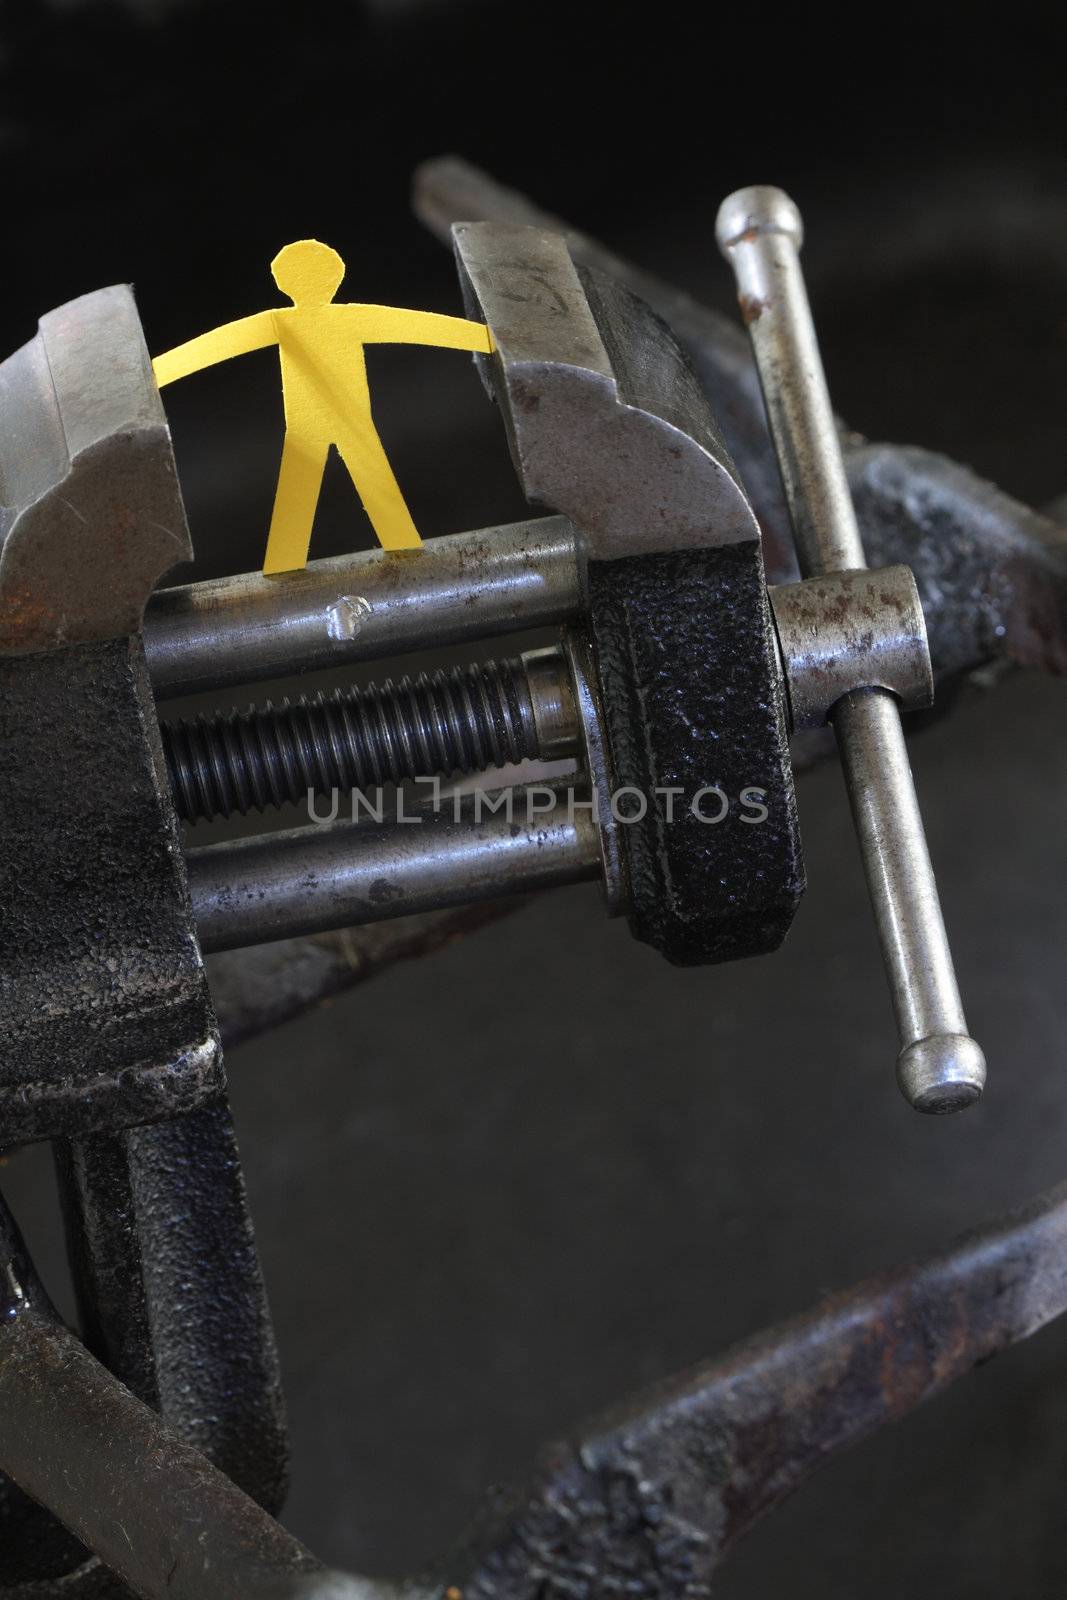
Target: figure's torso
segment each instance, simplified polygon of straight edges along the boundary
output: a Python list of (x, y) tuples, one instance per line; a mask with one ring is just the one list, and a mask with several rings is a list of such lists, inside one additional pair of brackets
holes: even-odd
[(346, 430), (370, 424), (371, 406), (364, 351), (360, 335), (360, 306), (330, 304), (286, 307), (275, 313), (282, 373), (286, 423), (289, 429), (333, 444)]

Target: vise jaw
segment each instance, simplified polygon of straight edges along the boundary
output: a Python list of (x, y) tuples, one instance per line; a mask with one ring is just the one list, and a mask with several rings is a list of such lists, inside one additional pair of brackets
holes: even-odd
[[(677, 964), (694, 965), (765, 953), (781, 944), (803, 892), (804, 875), (789, 750), (785, 695), (768, 601), (758, 523), (696, 378), (667, 327), (645, 304), (612, 278), (574, 264), (563, 236), (533, 226), (458, 222), (452, 237), (468, 309), (492, 329), (494, 354), (477, 357), (488, 389), (500, 407), (517, 473), (528, 500), (572, 519), (588, 553), (588, 616), (600, 712), (607, 732), (609, 788), (644, 800), (644, 813), (621, 826), (600, 807), (604, 862), (618, 860), (620, 887), (608, 880), (609, 905), (625, 905), (633, 933)], [(698, 796), (714, 794), (721, 816), (714, 827), (693, 804)], [(766, 815), (758, 827), (746, 816), (743, 796), (758, 793)]]
[(140, 1124), (193, 1108), (224, 1085), (219, 1041), (195, 933), (139, 631), (145, 602), (159, 577), (192, 552), (168, 431), (131, 290), (118, 285), (77, 299), (42, 318), (37, 336), (0, 366), (0, 1010), (0, 1145)]
[(759, 543), (759, 526), (693, 370), (665, 324), (640, 300), (611, 277), (575, 266), (563, 236), (535, 227), (495, 223), (459, 223), (452, 228), (457, 264), (469, 312), (492, 328), (494, 355), (477, 357), (488, 390), (500, 407), (515, 467), (528, 500), (567, 515), (582, 532), (590, 559), (615, 559), (662, 552)]
[(130, 287), (119, 285), (91, 293), (58, 308), (41, 319), (37, 335), (0, 365), (0, 653), (47, 651), (65, 645), (127, 637), (139, 631), (147, 595), (169, 568), (193, 555), (166, 421)]
[[(85, 296), (44, 317), (37, 337), (0, 366), (0, 1050), (0, 1146), (52, 1140), (81, 1335), (94, 1354), (135, 1394), (263, 1504), (279, 1509), (286, 1478), (285, 1428), (276, 1356), (226, 1097), (221, 1048), (195, 928), (140, 630), (145, 602), (160, 576), (192, 553), (167, 426), (131, 291), (122, 285)], [(127, 1591), (41, 1507), (0, 1475), (0, 1592), (99, 1600)]]

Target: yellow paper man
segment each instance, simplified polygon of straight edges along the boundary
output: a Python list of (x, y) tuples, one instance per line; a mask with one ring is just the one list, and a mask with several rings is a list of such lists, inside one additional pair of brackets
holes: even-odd
[(293, 306), (258, 313), (213, 330), (157, 357), (152, 367), (159, 387), (223, 360), (275, 344), (279, 346), (286, 431), (263, 571), (268, 574), (293, 570), (306, 564), (314, 516), (329, 448), (336, 445), (383, 547), (391, 549), (418, 546), (420, 539), (373, 422), (363, 346), (369, 343), (414, 343), (489, 353), (494, 348), (486, 326), (459, 317), (372, 305), (332, 302), (346, 269), (337, 251), (313, 239), (285, 246), (270, 264), (274, 280)]

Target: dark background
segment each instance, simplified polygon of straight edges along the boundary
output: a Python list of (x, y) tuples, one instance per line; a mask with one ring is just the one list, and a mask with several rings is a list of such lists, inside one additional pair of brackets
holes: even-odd
[[(913, 753), (972, 1028), (988, 1050), (992, 1081), (983, 1107), (956, 1121), (923, 1121), (907, 1111), (892, 1082), (893, 1031), (838, 774), (830, 767), (803, 780), (800, 796), (811, 890), (782, 955), (704, 973), (673, 972), (602, 917), (594, 889), (568, 890), (425, 962), (406, 966), (230, 1058), (234, 1102), (287, 1380), (295, 1454), (289, 1524), (325, 1558), (368, 1572), (412, 1569), (449, 1543), (492, 1481), (521, 1477), (537, 1445), (631, 1388), (699, 1358), (1064, 1176), (1065, 708), (1060, 685), (1016, 677), (921, 736)], [(794, 193), (807, 218), (806, 262), (836, 406), (863, 433), (941, 448), (1035, 505), (1067, 490), (1067, 213), (1063, 12), (864, 11), (845, 26), (809, 15), (584, 5), (401, 4), (15, 5), (0, 22), (0, 160), (6, 209), (0, 349), (28, 338), (41, 311), (106, 281), (133, 280), (153, 351), (276, 301), (267, 263), (282, 242), (313, 233), (343, 252), (348, 297), (459, 310), (449, 257), (409, 216), (409, 172), (425, 156), (459, 152), (642, 263), (728, 310), (732, 293), (711, 237), (718, 199), (742, 182), (776, 181)], [(1055, 1596), (1067, 1581), (1062, 1502), (1067, 1453), (1067, 1329), (1055, 1327), (962, 1384), (927, 1411), (835, 1464), (760, 1530), (723, 1573), (722, 1594)], [(382, 433), (424, 533), (481, 525), (522, 510), (496, 421), (463, 361), (418, 350), (375, 353), (372, 373)], [(250, 568), (260, 561), (281, 434), (276, 377), (269, 353), (191, 380), (167, 393), (201, 573)], [(56, 1256), (47, 1164), (34, 1150), (11, 1160), (6, 1187), (45, 1264)], [(329, 472), (315, 554), (371, 542), (342, 471)]]

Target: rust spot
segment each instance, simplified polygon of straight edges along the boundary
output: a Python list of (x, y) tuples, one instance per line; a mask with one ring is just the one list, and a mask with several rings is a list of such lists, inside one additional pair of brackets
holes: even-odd
[(763, 312), (766, 308), (767, 302), (755, 296), (741, 295), (738, 300), (743, 321), (748, 326), (759, 320)]

